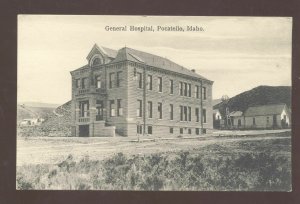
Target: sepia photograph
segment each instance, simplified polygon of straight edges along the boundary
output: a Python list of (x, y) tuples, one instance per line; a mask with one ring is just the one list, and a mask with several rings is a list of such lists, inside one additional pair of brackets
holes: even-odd
[(173, 191), (292, 191), (291, 133), (292, 119), (291, 95), (292, 89), (292, 17), (188, 16), (124, 16), (102, 15), (18, 15), (17, 72), (17, 115), (16, 190), (76, 190)]

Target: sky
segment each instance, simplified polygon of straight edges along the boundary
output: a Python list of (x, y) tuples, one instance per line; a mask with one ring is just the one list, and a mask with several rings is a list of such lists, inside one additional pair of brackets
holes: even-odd
[[(225, 95), (232, 97), (240, 93), (261, 85), (280, 86), (291, 86), (291, 74), (292, 18), (287, 17), (191, 17), (175, 16), (171, 17), (163, 16), (117, 16), (51, 15), (18, 15), (18, 102), (39, 102), (61, 104), (71, 100), (71, 71), (87, 64), (87, 56), (94, 44), (114, 49), (119, 49), (125, 46), (165, 57), (189, 69), (195, 69), (197, 73), (213, 81), (213, 99), (217, 99)], [(104, 27), (135, 26), (152, 26), (156, 28), (160, 26), (180, 26), (184, 28), (185, 32), (158, 31), (152, 32), (126, 31), (106, 31)], [(187, 32), (185, 26), (195, 26), (202, 27), (204, 31)]]

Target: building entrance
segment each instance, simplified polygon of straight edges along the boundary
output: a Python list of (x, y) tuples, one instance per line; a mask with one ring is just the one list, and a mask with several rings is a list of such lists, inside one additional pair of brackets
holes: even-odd
[(89, 125), (79, 125), (79, 137), (88, 137), (89, 135)]

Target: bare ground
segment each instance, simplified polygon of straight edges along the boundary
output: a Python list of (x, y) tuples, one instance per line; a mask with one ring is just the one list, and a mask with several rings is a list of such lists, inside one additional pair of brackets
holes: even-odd
[[(133, 139), (121, 137), (107, 138), (86, 138), (64, 137), (41, 137), (17, 138), (17, 166), (21, 166), (25, 164), (55, 164), (65, 159), (71, 153), (76, 161), (87, 155), (90, 159), (97, 160), (102, 160), (116, 153), (121, 152), (125, 154), (149, 154), (162, 152), (189, 151), (195, 149), (200, 149), (205, 146), (212, 144), (218, 144), (221, 146), (231, 147), (233, 152), (234, 153), (237, 142), (246, 141), (262, 141), (290, 139), (291, 134), (289, 130), (263, 130), (261, 131), (220, 131), (213, 134), (194, 138), (153, 138), (149, 137), (145, 138), (141, 138), (141, 142), (137, 142), (136, 138)], [(253, 151), (250, 149), (244, 148), (236, 148), (240, 151)], [(268, 149), (273, 147), (264, 147)]]

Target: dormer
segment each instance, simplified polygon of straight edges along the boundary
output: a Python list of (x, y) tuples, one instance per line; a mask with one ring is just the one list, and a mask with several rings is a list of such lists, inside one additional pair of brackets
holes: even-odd
[(95, 44), (91, 50), (87, 57), (88, 63), (90, 67), (98, 66), (104, 64), (106, 64), (110, 62), (115, 58), (117, 51), (107, 48), (101, 47), (96, 44)]

